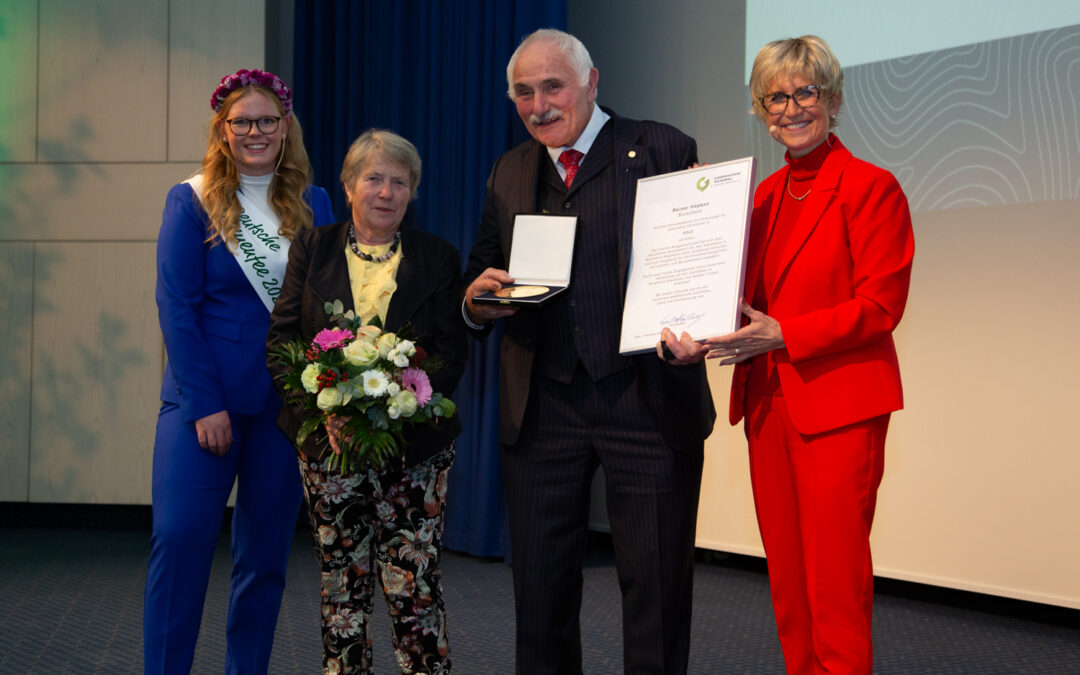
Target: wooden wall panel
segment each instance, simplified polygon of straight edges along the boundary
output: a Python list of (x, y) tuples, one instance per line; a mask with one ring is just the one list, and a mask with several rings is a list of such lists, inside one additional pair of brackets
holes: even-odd
[(40, 0), (39, 136), (38, 161), (55, 162), (165, 161), (166, 157), (167, 43), (167, 0)]
[[(170, 46), (168, 108), (169, 114), (168, 137), (168, 161), (201, 161), (206, 145), (208, 122), (212, 114), (209, 104), (210, 96), (222, 77), (242, 68), (263, 68), (265, 61), (265, 0), (237, 0), (233, 2), (222, 2), (215, 0), (194, 0), (170, 3), (169, 26)], [(231, 26), (227, 40), (217, 31), (208, 30), (208, 26)]]
[(34, 272), (34, 337), (29, 501), (79, 503), (149, 503), (153, 437), (160, 390), (161, 341), (153, 295), (155, 268), (153, 243), (61, 243), (37, 245)]
[(36, 152), (35, 138), (37, 121), (37, 66), (38, 38), (37, 29), (38, 3), (34, 1), (0, 2), (0, 80), (3, 84), (4, 92), (0, 99), (0, 162), (31, 162), (35, 160)]
[(184, 180), (199, 168), (198, 163), (180, 164), (0, 164), (0, 218), (0, 240), (36, 241), (81, 240), (137, 240), (148, 241), (156, 239), (166, 194), (171, 186)]
[(33, 244), (0, 243), (0, 345), (4, 345), (0, 352), (0, 501), (24, 501), (27, 497), (27, 485), (30, 427), (30, 402), (32, 326), (31, 315), (33, 268)]

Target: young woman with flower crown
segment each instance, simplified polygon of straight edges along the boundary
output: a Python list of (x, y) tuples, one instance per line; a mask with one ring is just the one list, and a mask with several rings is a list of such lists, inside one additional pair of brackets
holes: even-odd
[[(300, 465), (322, 578), (323, 673), (371, 673), (372, 645), (369, 629), (377, 581), (382, 588), (390, 611), (395, 655), (402, 673), (449, 673), (449, 643), (441, 586), (440, 557), (447, 474), (454, 459), (454, 439), (461, 429), (458, 415), (430, 427), (418, 425), (404, 430), (402, 453), (380, 466), (338, 470), (333, 448), (340, 447), (338, 416), (307, 437), (301, 448)], [(458, 251), (447, 241), (418, 229), (401, 230), (402, 219), (421, 179), (421, 157), (408, 140), (386, 130), (370, 130), (358, 137), (346, 155), (341, 177), (351, 209), (351, 220), (299, 234), (292, 247), (282, 293), (272, 315), (267, 344), (271, 350), (299, 339), (322, 350), (338, 347), (342, 331), (333, 331), (324, 305), (336, 301), (367, 325), (377, 318), (386, 331), (405, 332), (426, 355), (442, 363), (429, 380), (400, 383), (423, 402), (434, 390), (450, 397), (464, 371), (468, 342), (460, 316), (461, 263)], [(303, 403), (304, 391), (287, 397), (279, 421), (291, 438), (316, 414)], [(269, 368), (276, 376), (285, 375), (288, 367), (276, 358)], [(284, 390), (284, 377), (275, 381)]]
[(292, 92), (275, 74), (258, 70), (241, 70), (222, 79), (210, 100), (213, 115), (201, 172), (169, 190), (158, 240), (156, 296), (167, 355), (153, 458), (153, 530), (144, 604), (144, 656), (146, 673), (190, 672), (211, 566), (228, 497), (238, 483), (231, 531), (233, 563), (228, 615), (225, 672), (267, 673), (290, 548), (302, 495), (291, 442), (278, 429), (275, 420), (281, 404), (265, 366), (265, 339), (272, 307), (281, 287), (290, 242), (299, 232), (334, 220), (327, 193), (309, 184), (311, 172), (299, 124), (292, 113)]

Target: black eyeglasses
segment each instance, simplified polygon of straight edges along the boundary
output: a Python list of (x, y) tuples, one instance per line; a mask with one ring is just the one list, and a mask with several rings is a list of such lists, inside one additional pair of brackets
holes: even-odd
[(238, 118), (227, 119), (226, 121), (234, 135), (245, 136), (250, 133), (253, 124), (257, 127), (259, 132), (263, 134), (271, 134), (276, 131), (282, 118), (279, 116), (267, 116), (256, 119)]
[(820, 95), (820, 88), (816, 85), (807, 85), (798, 88), (790, 95), (783, 92), (773, 92), (762, 97), (758, 100), (762, 106), (768, 113), (776, 115), (782, 114), (786, 111), (789, 100), (793, 100), (798, 107), (804, 109), (816, 103)]

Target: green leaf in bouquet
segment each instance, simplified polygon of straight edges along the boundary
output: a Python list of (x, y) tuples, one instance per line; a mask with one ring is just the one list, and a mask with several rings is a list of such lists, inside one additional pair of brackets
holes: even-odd
[(375, 429), (388, 429), (390, 419), (386, 411), (379, 406), (373, 405), (366, 409), (365, 413)]
[(306, 345), (299, 340), (295, 340), (290, 342), (280, 344), (271, 349), (269, 353), (274, 362), (286, 366), (292, 366), (306, 364), (306, 354), (305, 356)]
[(398, 455), (400, 444), (404, 442), (394, 431), (372, 428), (365, 417), (354, 417), (343, 427), (343, 436), (347, 439), (343, 442), (341, 456), (331, 457), (330, 468), (338, 468), (342, 473), (369, 467), (382, 468), (388, 459)]
[(453, 417), (456, 411), (456, 404), (451, 400), (439, 394), (434, 394), (429, 405), (433, 410), (436, 417)]
[(303, 446), (308, 436), (317, 429), (321, 421), (321, 417), (317, 416), (310, 417), (303, 422), (298, 431), (296, 439), (296, 443), (298, 447)]
[[(356, 394), (356, 387), (350, 382), (340, 382), (335, 386), (342, 395), (342, 399), (341, 406), (348, 406)], [(362, 390), (359, 394), (362, 395)]]

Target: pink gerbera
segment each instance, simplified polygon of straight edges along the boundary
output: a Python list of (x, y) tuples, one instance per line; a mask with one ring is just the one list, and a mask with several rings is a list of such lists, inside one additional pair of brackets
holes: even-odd
[(337, 328), (331, 329), (324, 329), (315, 336), (313, 343), (318, 346), (321, 350), (326, 351), (343, 346), (355, 336), (350, 330)]
[(423, 407), (430, 401), (433, 391), (427, 373), (419, 368), (409, 368), (402, 371), (401, 376), (401, 383), (403, 387), (411, 391), (416, 396), (419, 407)]

